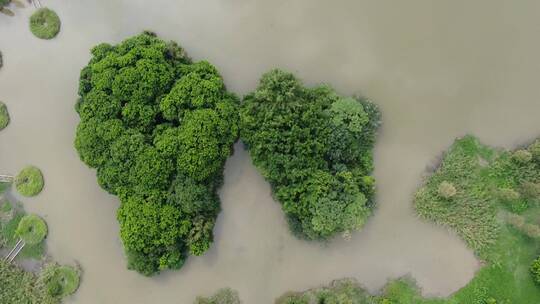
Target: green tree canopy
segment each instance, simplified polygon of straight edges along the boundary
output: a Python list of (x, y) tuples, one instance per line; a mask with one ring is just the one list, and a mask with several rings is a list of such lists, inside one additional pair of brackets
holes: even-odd
[(364, 99), (339, 96), (331, 87), (325, 86), (307, 88), (291, 74), (278, 70), (273, 70), (263, 76), (256, 91), (246, 96), (241, 108), (241, 138), (248, 148), (256, 166), (271, 183), (276, 196), (281, 203), (293, 230), (301, 236), (311, 239), (326, 239), (338, 232), (348, 232), (360, 228), (370, 213), (374, 189), (374, 179), (370, 176), (372, 169), (372, 150), (380, 120), (379, 111), (374, 104)]
[(216, 191), (221, 182), (224, 163), (232, 151), (232, 145), (238, 136), (238, 98), (226, 91), (223, 81), (215, 67), (205, 61), (193, 63), (179, 45), (173, 42), (166, 43), (151, 33), (146, 32), (115, 45), (101, 44), (93, 48), (91, 62), (81, 71), (79, 91), (80, 99), (75, 107), (81, 118), (76, 135), (75, 146), (81, 158), (89, 167), (97, 169), (98, 182), (107, 191), (120, 197), (121, 205), (118, 214), (121, 235), (128, 258), (128, 267), (147, 275), (154, 274), (160, 270), (181, 267), (188, 254), (202, 255), (212, 243), (212, 231), (219, 208), (219, 200)]

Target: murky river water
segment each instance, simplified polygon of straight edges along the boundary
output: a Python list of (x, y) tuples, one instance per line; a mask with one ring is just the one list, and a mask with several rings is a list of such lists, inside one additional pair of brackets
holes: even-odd
[[(0, 97), (9, 107), (13, 123), (0, 134), (0, 166), (2, 173), (15, 173), (27, 163), (41, 167), (46, 178), (45, 190), (37, 198), (23, 200), (27, 209), (45, 216), (50, 227), (49, 252), (55, 259), (67, 263), (77, 260), (85, 269), (81, 289), (69, 302), (80, 304), (164, 303), (177, 304), (190, 303), (196, 295), (210, 293), (224, 285), (237, 289), (246, 303), (268, 303), (287, 290), (309, 288), (343, 277), (354, 277), (371, 290), (376, 291), (390, 278), (412, 274), (428, 295), (448, 295), (471, 280), (479, 263), (459, 239), (444, 230), (416, 219), (411, 208), (411, 198), (424, 170), (457, 136), (473, 132), (487, 143), (502, 146), (515, 145), (540, 134), (540, 92), (538, 84), (540, 77), (540, 2), (533, 0), (509, 1), (500, 0), (456, 1), (413, 0), (409, 1), (221, 0), (196, 1), (70, 0), (40, 0), (57, 11), (62, 21), (62, 31), (56, 40), (46, 41), (35, 39), (28, 29), (27, 19), (32, 9), (15, 9), (16, 17), (0, 16), (0, 49), (4, 55), (5, 66), (0, 72)], [(145, 29), (155, 30), (162, 38), (179, 41), (194, 59), (208, 59), (220, 69), (229, 88), (239, 94), (253, 90), (261, 74), (272, 67), (281, 67), (295, 72), (309, 84), (328, 82), (344, 94), (360, 93), (377, 102), (383, 111), (384, 124), (376, 150), (376, 172), (379, 208), (362, 232), (354, 234), (351, 241), (337, 240), (325, 245), (297, 241), (290, 235), (278, 203), (272, 200), (269, 186), (254, 168), (248, 155), (239, 144), (226, 166), (225, 184), (221, 191), (223, 209), (215, 229), (216, 243), (204, 257), (191, 257), (182, 271), (165, 273), (150, 279), (126, 270), (115, 214), (119, 201), (99, 188), (94, 173), (80, 161), (72, 145), (78, 118), (74, 111), (79, 71), (89, 60), (89, 47), (103, 41), (116, 42)]]

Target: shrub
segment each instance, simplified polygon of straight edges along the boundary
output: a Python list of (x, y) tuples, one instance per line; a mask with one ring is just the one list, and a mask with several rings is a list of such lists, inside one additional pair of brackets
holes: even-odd
[(530, 267), (530, 271), (532, 275), (533, 279), (536, 284), (540, 285), (540, 257), (538, 257), (538, 258), (534, 260)]
[(524, 199), (520, 199), (520, 194), (513, 189), (509, 188), (501, 188), (496, 191), (495, 196), (499, 202), (504, 205), (512, 212), (517, 213), (521, 213), (526, 210), (529, 206), (528, 202)]
[(223, 167), (226, 159), (232, 152), (232, 145), (238, 137), (238, 99), (227, 91), (220, 75), (215, 67), (204, 61), (192, 63), (182, 48), (173, 42), (166, 43), (152, 33), (146, 32), (115, 45), (101, 44), (92, 49), (92, 59), (81, 72), (79, 86), (80, 98), (75, 107), (81, 119), (76, 132), (75, 145), (80, 157), (89, 167), (97, 169), (98, 183), (109, 193), (119, 196), (121, 203), (117, 216), (120, 226), (120, 234), (126, 253), (129, 268), (151, 276), (161, 270), (180, 268), (189, 254), (202, 255), (213, 243), (213, 228), (220, 209), (217, 188), (221, 184)]
[(525, 181), (521, 186), (521, 187), (520, 191), (523, 196), (524, 197), (530, 199), (536, 199), (536, 200), (540, 198), (540, 183), (536, 183)]
[[(0, 101), (0, 130), (4, 129), (9, 124), (10, 120), (9, 114), (7, 108), (7, 107), (4, 103)], [(1, 58), (0, 60), (1, 62)]]
[(539, 238), (540, 238), (540, 227), (536, 225), (532, 224), (524, 224), (522, 227), (522, 232), (529, 237), (534, 239)]
[(55, 37), (59, 33), (61, 24), (60, 20), (57, 14), (52, 10), (48, 8), (40, 8), (30, 16), (30, 29), (33, 34), (37, 37), (41, 39), (51, 39)]
[(510, 202), (519, 199), (519, 193), (514, 190), (510, 188), (500, 188), (497, 193), (498, 198), (502, 201), (505, 202)]
[[(0, 70), (3, 66), (3, 56), (1, 50), (0, 53)], [(0, 10), (2, 6), (2, 5), (0, 2)], [(0, 0), (1, 1), (3, 0)]]
[(241, 137), (252, 157), (254, 163), (273, 186), (275, 197), (279, 200), (286, 215), (292, 231), (298, 236), (310, 239), (327, 239), (341, 232), (348, 233), (361, 227), (370, 213), (373, 205), (374, 179), (370, 175), (373, 168), (372, 150), (380, 120), (380, 113), (374, 104), (366, 100), (358, 98), (341, 97), (331, 88), (327, 86), (307, 88), (292, 74), (278, 70), (274, 70), (264, 74), (256, 91), (245, 97), (240, 111), (241, 121)]
[(509, 213), (505, 216), (508, 224), (509, 224), (517, 229), (521, 230), (524, 227), (525, 223), (525, 218), (522, 216), (513, 213)]
[(457, 192), (456, 188), (455, 187), (452, 183), (445, 181), (444, 181), (440, 183), (438, 187), (438, 194), (441, 198), (448, 199), (452, 198)]
[(34, 245), (39, 243), (46, 237), (48, 230), (45, 221), (36, 215), (25, 215), (21, 220), (16, 230), (16, 235), (24, 240), (25, 243), (29, 245)]
[(11, 1), (12, 0), (0, 0), (0, 10), (3, 6), (7, 6)]
[(540, 162), (540, 139), (537, 139), (536, 141), (531, 144), (528, 148), (528, 150), (531, 154), (534, 161), (536, 162)]
[(229, 288), (223, 288), (218, 291), (212, 296), (208, 298), (201, 297), (197, 297), (194, 303), (197, 304), (240, 304), (241, 302), (239, 296), (237, 292)]
[(527, 162), (531, 161), (532, 157), (531, 151), (530, 153), (529, 151), (522, 149), (515, 151), (512, 156), (512, 159), (517, 162), (523, 164), (527, 163)]
[(0, 211), (5, 214), (6, 214), (12, 211), (13, 208), (10, 202), (6, 200), (0, 204)]
[(44, 185), (44, 181), (43, 176), (40, 170), (36, 167), (32, 166), (28, 166), (23, 169), (15, 178), (15, 185), (17, 190), (21, 195), (29, 197), (38, 195), (42, 190)]

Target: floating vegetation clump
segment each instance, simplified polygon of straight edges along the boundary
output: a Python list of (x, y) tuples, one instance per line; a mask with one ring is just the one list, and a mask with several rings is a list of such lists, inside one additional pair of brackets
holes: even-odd
[[(0, 101), (0, 130), (3, 130), (9, 124), (10, 120), (10, 119), (7, 107), (4, 103)], [(1, 53), (0, 55), (0, 67), (1, 65)]]
[(78, 289), (80, 282), (80, 271), (74, 267), (68, 266), (61, 266), (54, 264), (52, 264), (45, 267), (40, 276), (39, 281), (45, 288), (48, 294), (53, 297), (64, 297), (72, 294)]
[(51, 39), (57, 36), (60, 30), (61, 23), (59, 18), (57, 14), (52, 10), (48, 8), (39, 8), (30, 18), (30, 29), (33, 34), (37, 37), (41, 39)]
[(47, 225), (43, 219), (36, 215), (25, 215), (21, 220), (18, 225), (16, 232), (16, 235), (20, 237), (26, 244), (32, 245), (37, 244), (44, 240), (48, 232)]
[(15, 185), (17, 190), (21, 195), (29, 197), (34, 196), (40, 193), (44, 185), (44, 181), (43, 176), (40, 170), (36, 167), (32, 166), (28, 166), (21, 171), (15, 178)]

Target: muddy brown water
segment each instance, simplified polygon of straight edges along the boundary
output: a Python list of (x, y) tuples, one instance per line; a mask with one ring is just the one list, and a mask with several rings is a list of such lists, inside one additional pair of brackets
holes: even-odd
[[(67, 302), (80, 304), (163, 303), (178, 304), (191, 303), (196, 295), (210, 293), (224, 285), (239, 290), (245, 303), (270, 303), (285, 291), (306, 289), (343, 277), (354, 277), (371, 290), (376, 292), (388, 279), (410, 274), (416, 279), (426, 295), (448, 295), (467, 283), (480, 265), (472, 252), (455, 236), (441, 228), (418, 220), (411, 209), (411, 199), (424, 171), (457, 136), (472, 132), (489, 144), (510, 147), (539, 135), (540, 93), (537, 82), (540, 77), (540, 2), (532, 0), (431, 1), (427, 0), (396, 1), (250, 0), (166, 1), (84, 0), (42, 0), (43, 5), (56, 9), (62, 21), (62, 30), (56, 39), (47, 42), (33, 37), (28, 28), (28, 17), (34, 8), (13, 8), (16, 17), (0, 16), (0, 48), (4, 55), (4, 66), (0, 71), (0, 99), (8, 105), (12, 120), (10, 126), (0, 133), (0, 166), (2, 173), (15, 173), (27, 163), (41, 167), (46, 178), (45, 190), (38, 197), (24, 200), (26, 209), (44, 216), (49, 225), (48, 253), (63, 263), (80, 262), (85, 271), (80, 291)], [(385, 122), (375, 151), (378, 209), (362, 232), (355, 233), (349, 242), (337, 239), (325, 245), (296, 240), (289, 232), (278, 203), (272, 200), (269, 187), (239, 144), (226, 165), (225, 183), (220, 192), (223, 207), (215, 231), (216, 243), (203, 257), (190, 257), (183, 270), (146, 278), (126, 269), (115, 216), (118, 200), (101, 190), (96, 182), (95, 173), (80, 161), (72, 145), (78, 117), (73, 110), (79, 72), (89, 59), (89, 47), (104, 41), (116, 42), (146, 29), (154, 30), (164, 38), (179, 41), (194, 59), (208, 59), (220, 69), (230, 90), (240, 94), (253, 90), (261, 74), (274, 66), (294, 71), (310, 85), (327, 82), (344, 94), (363, 94), (380, 104)]]

